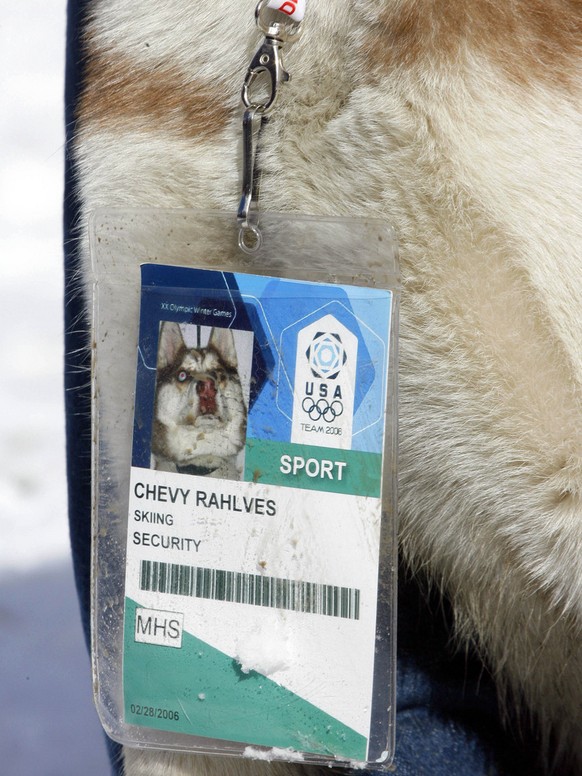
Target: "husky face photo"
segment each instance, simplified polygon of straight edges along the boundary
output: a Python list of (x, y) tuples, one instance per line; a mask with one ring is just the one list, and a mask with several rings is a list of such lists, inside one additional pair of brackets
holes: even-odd
[(237, 369), (237, 356), (232, 332), (228, 329), (212, 329), (206, 347), (187, 347), (180, 327), (177, 323), (163, 322), (161, 326), (158, 352), (157, 377), (152, 448), (155, 468), (193, 474), (240, 479), (241, 471), (235, 459), (244, 446), (247, 414), (239, 375)]

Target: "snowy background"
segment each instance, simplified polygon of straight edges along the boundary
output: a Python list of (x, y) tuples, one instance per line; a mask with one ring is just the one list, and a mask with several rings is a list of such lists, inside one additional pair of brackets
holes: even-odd
[(23, 0), (19, 3), (3, 3), (0, 15), (0, 302), (0, 546), (0, 755), (2, 772), (14, 776), (106, 776), (109, 771), (103, 737), (92, 702), (90, 669), (81, 631), (70, 560), (66, 511), (65, 454), (62, 384), (62, 269), (61, 228), (64, 126), (63, 107), (65, 32), (65, 0)]

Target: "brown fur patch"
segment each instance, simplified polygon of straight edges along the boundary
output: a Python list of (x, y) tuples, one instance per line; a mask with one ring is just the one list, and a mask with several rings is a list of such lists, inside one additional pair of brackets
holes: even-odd
[(429, 59), (435, 67), (450, 64), (464, 55), (464, 50), (486, 57), (512, 80), (521, 84), (537, 80), (546, 80), (567, 86), (580, 75), (573, 63), (582, 56), (582, 2), (578, 0), (411, 0), (399, 3), (397, 8), (391, 3), (381, 16), (368, 40), (368, 48), (371, 64), (382, 69), (414, 65), (417, 61)]
[(164, 67), (153, 64), (149, 66), (112, 52), (96, 52), (90, 48), (87, 63), (85, 86), (77, 115), (82, 124), (92, 123), (109, 128), (118, 128), (120, 123), (131, 129), (147, 128), (155, 131), (161, 129), (168, 133), (187, 138), (208, 138), (220, 132), (231, 118), (234, 108), (228, 107), (227, 102), (232, 96), (217, 78), (212, 85), (189, 79), (177, 68), (168, 66)]

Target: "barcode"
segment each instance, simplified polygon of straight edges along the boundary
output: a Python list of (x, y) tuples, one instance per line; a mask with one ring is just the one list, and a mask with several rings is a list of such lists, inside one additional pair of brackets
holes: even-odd
[(259, 606), (358, 620), (360, 613), (360, 593), (359, 589), (215, 569), (143, 560), (140, 569), (140, 590)]

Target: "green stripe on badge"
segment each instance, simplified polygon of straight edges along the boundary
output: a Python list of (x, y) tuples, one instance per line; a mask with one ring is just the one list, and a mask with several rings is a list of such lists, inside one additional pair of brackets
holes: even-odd
[(381, 454), (256, 439), (247, 439), (245, 462), (245, 481), (291, 487), (295, 488), (373, 497), (381, 497), (381, 474), (382, 458)]
[(362, 761), (366, 759), (368, 742), (364, 736), (291, 691), (255, 671), (243, 672), (239, 663), (233, 658), (184, 630), (180, 649), (134, 641), (136, 609), (140, 606), (127, 597), (125, 615), (125, 643), (123, 667), (125, 723), (200, 737), (239, 742), (249, 745), (271, 747)]

